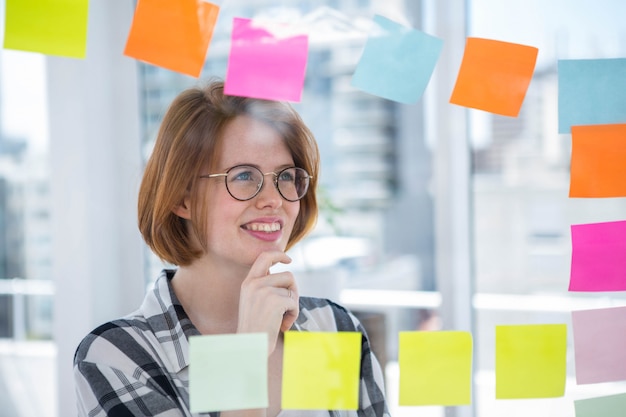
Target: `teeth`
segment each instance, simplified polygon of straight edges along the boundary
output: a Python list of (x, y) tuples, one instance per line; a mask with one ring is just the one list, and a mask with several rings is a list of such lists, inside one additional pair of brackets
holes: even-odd
[(270, 224), (266, 223), (252, 223), (245, 226), (249, 230), (256, 231), (260, 231), (268, 233), (272, 232), (279, 231), (281, 227), (279, 223), (274, 223)]

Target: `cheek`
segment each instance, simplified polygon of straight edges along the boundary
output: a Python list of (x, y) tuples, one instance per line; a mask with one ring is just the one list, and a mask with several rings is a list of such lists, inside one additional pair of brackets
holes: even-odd
[(299, 201), (291, 204), (286, 209), (286, 211), (290, 220), (290, 227), (292, 230), (294, 226), (297, 218), (300, 212), (300, 203)]
[(213, 236), (218, 236), (224, 233), (224, 229), (227, 225), (231, 225), (234, 220), (237, 216), (238, 210), (236, 206), (236, 201), (225, 192), (221, 190), (217, 189), (207, 194), (207, 204), (206, 213), (207, 231), (209, 239)]

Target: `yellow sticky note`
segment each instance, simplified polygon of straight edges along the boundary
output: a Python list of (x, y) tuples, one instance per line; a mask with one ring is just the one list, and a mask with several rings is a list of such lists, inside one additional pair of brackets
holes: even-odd
[(457, 331), (415, 331), (415, 332), (399, 332), (399, 345), (398, 360), (400, 373), (399, 386), (399, 404), (403, 406), (430, 405), (441, 405), (448, 406), (471, 404), (472, 361), (472, 337), (469, 332)]
[(283, 365), (282, 396), (282, 409), (315, 410), (356, 410), (358, 406), (362, 333), (356, 332), (304, 332), (290, 331), (285, 333)]
[(242, 333), (240, 334), (228, 334), (193, 336), (189, 338), (189, 387), (190, 409), (192, 413), (197, 413), (230, 410), (268, 408), (268, 352), (267, 333)]
[(86, 53), (88, 14), (88, 0), (6, 0), (4, 48), (33, 52), (39, 52), (44, 54), (77, 58), (84, 58)]
[(526, 325), (496, 326), (496, 399), (545, 398), (563, 396), (565, 391), (566, 369), (567, 329), (565, 324), (544, 324), (542, 325)]

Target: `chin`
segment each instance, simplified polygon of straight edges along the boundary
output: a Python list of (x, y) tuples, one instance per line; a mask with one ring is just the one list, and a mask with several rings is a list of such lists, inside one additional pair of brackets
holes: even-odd
[(281, 252), (285, 252), (286, 244), (282, 243), (275, 242), (273, 243), (268, 243), (259, 245), (254, 249), (252, 257), (254, 258), (253, 261), (257, 259), (262, 253), (267, 252), (277, 251)]

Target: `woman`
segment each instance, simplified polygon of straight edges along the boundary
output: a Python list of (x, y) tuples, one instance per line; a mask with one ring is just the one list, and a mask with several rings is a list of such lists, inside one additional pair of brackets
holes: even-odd
[(381, 369), (371, 350), (364, 330), (356, 318), (342, 307), (327, 300), (299, 296), (296, 281), (290, 272), (270, 273), (273, 264), (291, 262), (285, 252), (312, 229), (317, 216), (316, 185), (319, 173), (319, 153), (312, 134), (291, 106), (285, 103), (223, 95), (223, 82), (212, 82), (207, 87), (187, 89), (173, 101), (164, 118), (151, 156), (146, 167), (139, 195), (139, 228), (147, 244), (163, 260), (178, 267), (163, 271), (137, 312), (99, 327), (86, 336), (77, 349), (74, 364), (80, 416), (190, 416), (188, 386), (188, 337), (201, 334), (268, 333), (268, 367), (269, 408), (263, 409), (222, 412), (220, 416), (312, 416), (357, 416), (357, 411), (280, 411), (281, 393), (283, 334), (287, 330), (312, 331), (359, 331), (363, 332), (359, 416), (387, 416)]

